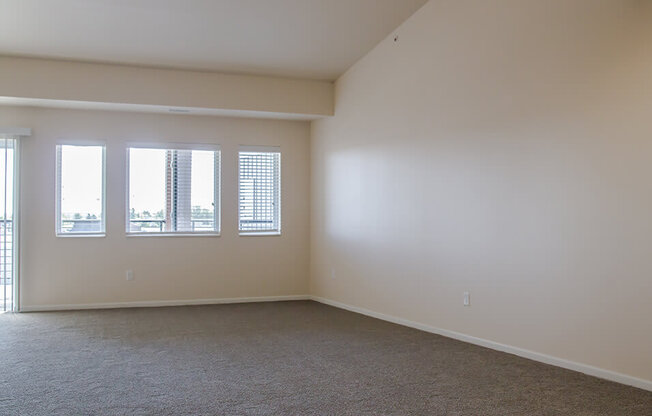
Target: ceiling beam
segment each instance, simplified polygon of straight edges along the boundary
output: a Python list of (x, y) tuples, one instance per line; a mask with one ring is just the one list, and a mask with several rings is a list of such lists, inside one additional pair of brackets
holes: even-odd
[(236, 115), (241, 111), (243, 116), (260, 114), (303, 116), (308, 119), (334, 115), (334, 86), (332, 82), (259, 76), (226, 74), (221, 73), (165, 69), (131, 66), (0, 56), (0, 97), (11, 97), (16, 99), (88, 103), (90, 108), (96, 103), (124, 105), (126, 110), (140, 106), (151, 106), (176, 108), (224, 111)]

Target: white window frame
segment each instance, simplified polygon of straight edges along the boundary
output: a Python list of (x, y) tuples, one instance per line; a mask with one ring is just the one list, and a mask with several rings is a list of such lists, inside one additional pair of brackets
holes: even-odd
[[(280, 146), (260, 146), (240, 145), (238, 149), (237, 168), (237, 173), (238, 181), (237, 185), (238, 193), (237, 204), (238, 210), (237, 225), (239, 236), (280, 236), (282, 231), (282, 162), (282, 154)], [(277, 199), (275, 202), (278, 209), (278, 229), (260, 230), (240, 230), (240, 210), (241, 206), (240, 187), (240, 152), (279, 153), (279, 165), (278, 186)]]
[[(222, 158), (221, 145), (215, 144), (164, 143), (136, 142), (134, 143), (127, 143), (126, 150), (126, 167), (125, 230), (127, 237), (219, 237), (221, 234), (221, 197), (222, 189), (221, 172)], [(130, 149), (148, 149), (171, 150), (204, 150), (217, 152), (214, 169), (214, 222), (216, 226), (216, 230), (206, 231), (174, 231), (152, 232), (134, 232), (130, 231)]]
[[(105, 237), (107, 224), (106, 211), (106, 143), (102, 142), (85, 142), (65, 141), (56, 143), (55, 171), (55, 233), (57, 237), (73, 238), (76, 237)], [(101, 231), (95, 232), (62, 232), (61, 209), (61, 169), (62, 159), (61, 150), (62, 146), (93, 147), (102, 147), (102, 202)]]

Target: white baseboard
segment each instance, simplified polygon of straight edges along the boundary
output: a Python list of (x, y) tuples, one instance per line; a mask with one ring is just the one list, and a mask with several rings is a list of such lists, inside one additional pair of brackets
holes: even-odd
[(592, 376), (650, 391), (652, 391), (652, 381), (638, 378), (604, 369), (555, 357), (540, 353), (460, 333), (396, 317), (316, 296), (310, 296), (312, 300), (328, 305), (369, 316), (375, 318), (451, 338), (469, 343), (512, 354), (540, 362), (583, 373)]
[(283, 301), (309, 300), (310, 296), (306, 295), (290, 295), (286, 296), (275, 296), (253, 297), (203, 299), (172, 300), (152, 301), (141, 301), (125, 302), (103, 303), (77, 304), (42, 305), (22, 306), (20, 312), (38, 312), (53, 311), (76, 310), (103, 309), (150, 307), (180, 306), (197, 305), (227, 304), (238, 303), (270, 302)]

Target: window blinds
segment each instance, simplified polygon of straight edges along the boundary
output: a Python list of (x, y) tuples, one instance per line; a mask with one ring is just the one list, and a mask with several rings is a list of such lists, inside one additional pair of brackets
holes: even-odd
[(198, 149), (129, 148), (129, 221), (127, 225), (127, 233), (219, 233), (219, 177), (220, 151), (216, 149), (205, 150), (200, 144)]
[(243, 233), (270, 232), (280, 232), (280, 148), (253, 148), (241, 147), (239, 154), (239, 230)]

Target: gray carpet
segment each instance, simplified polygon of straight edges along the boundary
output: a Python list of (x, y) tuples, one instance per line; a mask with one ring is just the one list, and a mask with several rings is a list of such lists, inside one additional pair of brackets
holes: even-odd
[(652, 415), (652, 393), (606, 381), (311, 302), (272, 303), (0, 315), (0, 415), (403, 415)]

